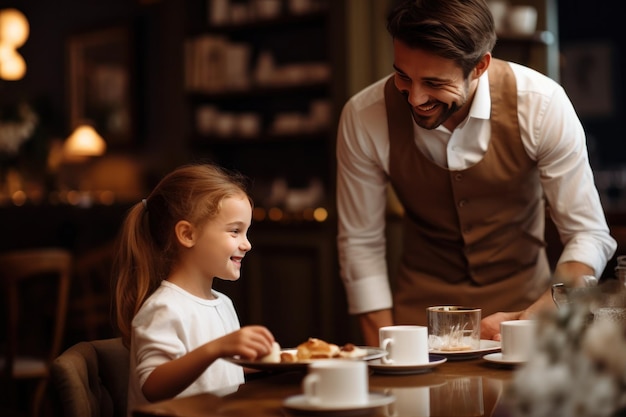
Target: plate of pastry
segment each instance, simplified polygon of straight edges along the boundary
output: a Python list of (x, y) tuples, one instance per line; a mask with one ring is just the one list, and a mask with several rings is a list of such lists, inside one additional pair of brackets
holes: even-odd
[(294, 348), (283, 349), (277, 342), (275, 342), (271, 353), (264, 357), (256, 360), (249, 360), (238, 357), (224, 358), (235, 364), (248, 368), (267, 371), (269, 370), (274, 371), (301, 369), (306, 369), (309, 364), (313, 361), (323, 359), (338, 359), (371, 361), (372, 360), (379, 359), (387, 354), (385, 351), (377, 347), (359, 346), (349, 343), (341, 346), (316, 338), (311, 338)]
[(454, 350), (456, 351), (431, 349), (428, 353), (444, 356), (448, 358), (448, 360), (465, 360), (479, 358), (489, 353), (499, 352), (501, 348), (499, 341), (489, 340), (480, 340), (479, 349), (463, 350)]

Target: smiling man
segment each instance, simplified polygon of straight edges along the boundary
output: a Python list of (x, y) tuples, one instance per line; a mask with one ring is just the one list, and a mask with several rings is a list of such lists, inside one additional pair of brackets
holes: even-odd
[[(527, 67), (493, 58), (491, 53), (496, 41), (493, 18), (484, 0), (410, 0), (401, 2), (388, 16), (387, 27), (393, 39), (394, 74), (377, 82), (352, 97), (343, 108), (337, 139), (337, 193), (339, 224), (338, 242), (341, 276), (346, 289), (350, 314), (358, 315), (366, 344), (378, 346), (378, 327), (394, 324), (426, 324), (426, 307), (434, 305), (465, 305), (483, 309), (482, 338), (498, 339), (500, 321), (533, 317), (540, 309), (553, 307), (549, 291), (552, 277), (569, 285), (584, 285), (583, 275), (600, 275), (617, 246), (609, 232), (588, 161), (585, 134), (568, 97), (558, 83)], [(390, 183), (405, 209), (403, 251), (392, 294), (385, 258), (386, 189)], [(546, 202), (565, 246), (555, 271), (550, 271), (545, 251), (544, 228)]]

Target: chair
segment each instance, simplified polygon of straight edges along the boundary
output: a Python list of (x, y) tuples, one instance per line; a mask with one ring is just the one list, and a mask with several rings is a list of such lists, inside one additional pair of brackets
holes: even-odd
[(19, 400), (18, 383), (35, 382), (33, 397), (27, 400), (30, 407), (29, 413), (33, 416), (38, 416), (45, 396), (49, 375), (50, 365), (62, 349), (73, 258), (68, 250), (57, 248), (42, 248), (12, 251), (0, 254), (0, 288), (2, 293), (6, 319), (5, 336), (2, 341), (5, 345), (0, 357), (0, 377), (5, 386), (2, 395), (8, 399), (9, 406), (14, 407)]
[(74, 263), (73, 278), (68, 309), (67, 333), (71, 338), (66, 340), (68, 346), (79, 342), (110, 338), (118, 336), (113, 326), (112, 303), (111, 269), (113, 262), (115, 246), (113, 242), (107, 242), (101, 245), (76, 254)]
[(80, 342), (74, 345), (61, 354), (52, 364), (52, 380), (64, 417), (126, 417), (129, 368), (129, 352), (119, 337), (115, 338)]

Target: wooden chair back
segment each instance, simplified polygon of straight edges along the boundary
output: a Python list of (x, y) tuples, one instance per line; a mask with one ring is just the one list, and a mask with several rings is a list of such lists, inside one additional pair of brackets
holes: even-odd
[(52, 364), (52, 378), (54, 390), (63, 417), (127, 417), (127, 397), (129, 374), (130, 355), (128, 350), (123, 344), (120, 337), (90, 341), (82, 341), (72, 346), (62, 353)]
[(83, 341), (111, 338), (119, 335), (114, 325), (111, 270), (114, 260), (115, 243), (111, 241), (81, 253), (75, 254), (70, 301), (68, 308), (68, 333), (74, 338), (66, 341), (73, 344)]
[[(62, 352), (73, 259), (71, 252), (61, 248), (42, 248), (12, 251), (0, 254), (0, 293), (5, 311), (5, 337), (0, 336), (5, 345), (0, 357), (0, 376), (3, 380), (5, 392), (9, 400), (16, 401), (17, 384), (21, 381), (36, 381), (34, 393), (30, 401), (30, 413), (34, 416), (38, 415), (44, 398), (50, 373), (51, 362)], [(30, 333), (28, 343), (23, 336)], [(50, 306), (52, 311), (48, 312), (44, 306)]]

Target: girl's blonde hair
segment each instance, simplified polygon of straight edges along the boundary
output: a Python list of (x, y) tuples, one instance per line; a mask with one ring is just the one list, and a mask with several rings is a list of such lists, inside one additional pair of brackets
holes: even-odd
[(224, 199), (236, 195), (246, 195), (253, 204), (247, 192), (247, 180), (242, 176), (210, 164), (195, 164), (180, 167), (165, 176), (154, 189), (147, 198), (136, 204), (127, 213), (119, 238), (116, 258), (113, 266), (114, 276), (117, 280), (115, 287), (115, 308), (117, 325), (126, 346), (130, 345), (131, 324), (134, 317), (144, 302), (160, 285), (161, 281), (167, 277), (171, 267), (177, 258), (174, 228), (177, 222), (185, 220), (200, 228), (218, 214)]

